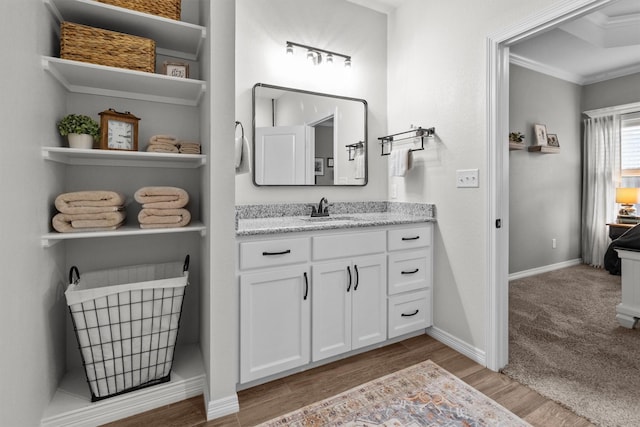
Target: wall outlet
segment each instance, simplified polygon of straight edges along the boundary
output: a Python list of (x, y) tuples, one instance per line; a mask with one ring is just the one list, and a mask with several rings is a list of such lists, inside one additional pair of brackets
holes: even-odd
[(552, 241), (552, 248), (555, 249), (557, 248), (557, 243), (555, 238), (553, 238)]
[(468, 169), (466, 170), (456, 170), (456, 186), (459, 188), (474, 188), (479, 187), (479, 169)]

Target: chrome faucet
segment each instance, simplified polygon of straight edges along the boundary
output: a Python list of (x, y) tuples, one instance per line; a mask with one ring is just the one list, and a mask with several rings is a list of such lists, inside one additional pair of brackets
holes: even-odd
[[(313, 206), (312, 209), (311, 217), (320, 217), (329, 216), (328, 207), (328, 200), (324, 197), (322, 197), (318, 205), (317, 209)], [(323, 204), (324, 202), (324, 206), (323, 208)]]

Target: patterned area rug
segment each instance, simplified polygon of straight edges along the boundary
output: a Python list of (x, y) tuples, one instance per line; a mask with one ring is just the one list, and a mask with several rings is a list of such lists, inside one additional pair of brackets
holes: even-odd
[(292, 426), (303, 426), (307, 427), (330, 426), (371, 427), (375, 426), (398, 427), (441, 426), (479, 427), (483, 426), (500, 427), (531, 426), (497, 403), (471, 387), (431, 361), (426, 361), (397, 372), (364, 384), (335, 396), (305, 407), (262, 424), (261, 427)]

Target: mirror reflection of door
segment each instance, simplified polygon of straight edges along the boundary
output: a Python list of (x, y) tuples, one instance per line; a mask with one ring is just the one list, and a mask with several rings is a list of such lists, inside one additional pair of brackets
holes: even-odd
[(312, 127), (302, 125), (297, 126), (261, 127), (255, 129), (255, 167), (256, 181), (266, 185), (302, 185), (314, 183), (313, 166), (313, 159), (314, 151), (313, 146)]
[[(367, 184), (367, 102), (361, 99), (325, 94), (258, 83), (253, 87), (254, 185), (350, 185), (361, 186)], [(310, 129), (305, 131), (306, 139), (303, 144), (301, 129), (297, 134), (291, 130), (300, 126), (306, 126)], [(361, 144), (356, 156), (350, 157), (349, 145)], [(289, 134), (282, 133), (286, 130), (293, 132)], [(267, 128), (279, 129), (271, 132)]]
[(318, 159), (322, 162), (323, 166), (320, 173), (315, 173), (315, 185), (334, 185), (334, 167), (328, 167), (327, 159), (334, 158), (335, 143), (336, 139), (335, 136), (334, 115), (332, 115), (310, 124), (315, 136), (315, 143), (314, 158)]

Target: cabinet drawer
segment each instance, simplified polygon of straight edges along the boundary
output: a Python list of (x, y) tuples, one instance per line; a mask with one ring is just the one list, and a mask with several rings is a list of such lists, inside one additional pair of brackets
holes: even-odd
[(240, 247), (239, 266), (241, 270), (255, 268), (267, 267), (291, 264), (309, 261), (309, 238), (298, 238), (296, 239), (278, 239), (240, 243)]
[(431, 246), (432, 237), (432, 225), (426, 225), (424, 226), (414, 227), (410, 228), (394, 229), (388, 231), (388, 250), (391, 251)]
[(429, 327), (432, 323), (431, 302), (431, 291), (419, 291), (411, 293), (393, 296), (388, 298), (388, 337), (392, 338)]
[(312, 255), (314, 260), (318, 260), (348, 257), (378, 253), (385, 252), (386, 236), (384, 230), (371, 232), (353, 233), (319, 236), (312, 238)]
[(431, 268), (429, 260), (429, 249), (413, 251), (392, 253), (388, 255), (388, 291), (389, 295), (401, 293), (430, 287), (431, 275)]

